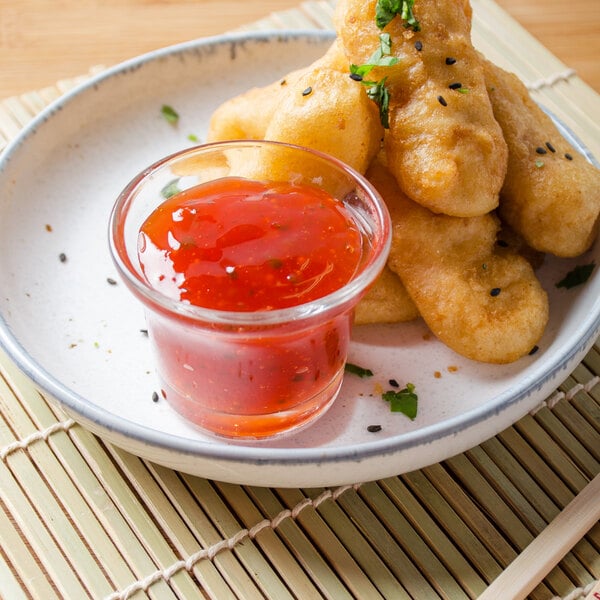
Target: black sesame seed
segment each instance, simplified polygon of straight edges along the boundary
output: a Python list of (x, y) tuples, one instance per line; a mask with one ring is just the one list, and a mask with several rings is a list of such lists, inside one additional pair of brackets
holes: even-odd
[(148, 336), (148, 330), (146, 329), (141, 329), (139, 330), (143, 335)]
[(390, 379), (388, 382), (391, 387), (398, 388), (399, 386), (399, 385), (398, 381), (394, 379)]
[(545, 148), (541, 147), (537, 147), (536, 149), (536, 153), (542, 155), (547, 154), (547, 152)]
[(462, 88), (462, 84), (459, 82), (453, 82), (455, 83), (451, 83), (448, 87), (453, 90), (459, 89)]
[(60, 262), (66, 262), (67, 258), (66, 254), (65, 253), (61, 253), (60, 252), (59, 257)]
[(501, 288), (494, 288), (490, 291), (490, 295), (493, 297), (495, 297), (499, 295), (501, 291)]
[(416, 41), (414, 45), (414, 46), (417, 51), (421, 51), (423, 47), (423, 45), (421, 41)]
[(509, 244), (504, 240), (501, 239), (497, 240), (496, 244), (501, 247), (505, 248), (509, 246)]
[(159, 396), (157, 392), (155, 390), (152, 394), (152, 401), (156, 403), (157, 402), (159, 401)]
[(452, 65), (456, 63), (456, 59), (452, 57), (446, 57), (445, 62), (446, 65)]
[(115, 279), (108, 277), (106, 280), (109, 285), (117, 285), (117, 281)]
[(381, 431), (382, 427), (381, 425), (370, 425), (367, 427), (367, 431), (372, 433)]
[(528, 354), (530, 355), (530, 356), (535, 354), (539, 350), (539, 346), (535, 345), (530, 351)]
[(573, 156), (571, 154), (567, 153), (566, 152), (565, 157), (568, 160), (573, 160)]
[(439, 102), (442, 106), (447, 106), (447, 103), (443, 96), (439, 95), (437, 98)]
[(548, 149), (549, 150), (553, 153), (557, 152), (556, 151), (552, 144), (550, 142), (546, 142), (545, 144)]
[(303, 90), (302, 94), (303, 96), (307, 96), (311, 94), (312, 92), (312, 87), (310, 86)]
[(356, 73), (352, 73), (348, 76), (353, 80), (359, 82), (360, 82), (364, 79), (363, 78), (360, 74)]

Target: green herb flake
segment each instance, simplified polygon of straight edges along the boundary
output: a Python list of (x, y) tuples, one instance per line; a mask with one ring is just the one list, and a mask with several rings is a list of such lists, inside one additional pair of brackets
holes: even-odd
[(543, 168), (544, 166), (544, 161), (538, 159), (538, 160), (535, 161), (535, 164), (536, 168)]
[(192, 133), (187, 136), (187, 139), (192, 142), (198, 142), (200, 141), (198, 136)]
[(389, 101), (390, 97), (389, 90), (386, 85), (386, 77), (379, 81), (372, 81), (363, 79), (376, 67), (389, 67), (398, 63), (399, 59), (391, 55), (391, 36), (387, 33), (383, 33), (379, 35), (380, 42), (379, 47), (369, 58), (365, 64), (359, 65), (351, 64), (350, 69), (351, 77), (366, 87), (367, 94), (370, 99), (376, 103), (379, 108), (380, 120), (384, 128), (389, 129)]
[(175, 109), (169, 105), (164, 104), (161, 108), (161, 114), (165, 120), (169, 123), (174, 125), (178, 123), (179, 119), (179, 115)]
[[(374, 67), (388, 67), (397, 64), (399, 60), (397, 57), (391, 56), (391, 39), (390, 35), (386, 33), (379, 34), (380, 44), (376, 51), (367, 59), (367, 62), (361, 65), (350, 64), (350, 70), (351, 74), (360, 76), (360, 78), (364, 78)], [(363, 84), (368, 85), (374, 85), (375, 82), (363, 81)]]
[(373, 372), (369, 369), (367, 369), (351, 363), (345, 363), (345, 371), (356, 375), (362, 378), (369, 377), (373, 377)]
[(376, 9), (375, 21), (378, 28), (384, 29), (398, 14), (404, 23), (404, 28), (410, 28), (415, 32), (420, 31), (420, 24), (413, 13), (414, 0), (377, 0)]
[(595, 262), (593, 262), (583, 265), (579, 265), (569, 272), (566, 275), (563, 279), (556, 284), (557, 289), (563, 287), (567, 289), (570, 289), (579, 285), (586, 283), (595, 268)]
[(456, 89), (456, 91), (462, 94), (468, 94), (470, 90), (469, 89), (464, 87), (459, 87), (461, 88)]
[(412, 383), (407, 383), (406, 387), (399, 391), (391, 390), (383, 393), (381, 398), (390, 403), (390, 408), (391, 412), (400, 412), (412, 420), (416, 419), (418, 407), (418, 397), (415, 391), (415, 387)]
[(389, 121), (389, 106), (390, 96), (389, 91), (386, 85), (386, 77), (379, 82), (367, 89), (367, 94), (370, 99), (376, 103), (379, 109), (380, 121), (382, 125), (385, 129), (389, 129), (390, 126)]
[(177, 194), (181, 192), (179, 185), (179, 179), (174, 179), (168, 183), (161, 189), (160, 193), (163, 198), (168, 199)]

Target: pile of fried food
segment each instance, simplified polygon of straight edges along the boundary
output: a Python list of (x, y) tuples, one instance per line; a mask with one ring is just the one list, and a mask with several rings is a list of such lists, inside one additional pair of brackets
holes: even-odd
[(435, 336), (459, 354), (484, 363), (509, 363), (529, 353), (540, 340), (549, 317), (548, 298), (535, 273), (546, 253), (561, 257), (575, 257), (589, 249), (597, 234), (600, 205), (600, 172), (565, 141), (552, 121), (530, 98), (521, 80), (488, 61), (471, 44), (471, 7), (468, 0), (404, 0), (338, 0), (335, 17), (336, 39), (321, 59), (263, 88), (252, 89), (224, 103), (212, 114), (208, 141), (235, 139), (271, 139), (306, 146), (334, 155), (367, 176), (385, 200), (393, 221), (393, 243), (386, 269), (358, 307), (355, 323), (398, 322), (422, 317)]

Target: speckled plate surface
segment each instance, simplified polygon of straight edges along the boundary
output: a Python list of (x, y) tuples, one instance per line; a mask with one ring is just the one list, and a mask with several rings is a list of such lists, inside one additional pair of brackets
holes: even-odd
[[(222, 101), (254, 85), (264, 85), (323, 54), (330, 42), (331, 34), (277, 32), (219, 37), (169, 48), (133, 60), (101, 74), (56, 102), (21, 133), (0, 158), (0, 343), (14, 361), (72, 417), (103, 438), (145, 458), (182, 471), (229, 482), (288, 487), (332, 485), (378, 479), (435, 463), (488, 439), (540, 404), (569, 374), (596, 339), (600, 324), (600, 276), (595, 273), (585, 286), (568, 291), (554, 286), (573, 266), (599, 259), (597, 247), (578, 260), (547, 260), (539, 275), (551, 298), (551, 319), (537, 353), (508, 366), (483, 365), (462, 358), (428, 335), (423, 321), (397, 325), (356, 328), (349, 360), (376, 372), (369, 380), (347, 375), (339, 399), (324, 417), (301, 432), (260, 443), (231, 443), (206, 436), (184, 422), (163, 402), (153, 402), (152, 395), (157, 387), (145, 335), (142, 309), (122, 284), (108, 282), (117, 278), (107, 247), (107, 220), (116, 196), (133, 175), (160, 157), (192, 144), (187, 136), (203, 138), (210, 114)], [(415, 384), (419, 397), (419, 413), (414, 421), (392, 412), (377, 392), (392, 379)], [(181, 116), (177, 126), (168, 125), (159, 113), (162, 104), (172, 105)], [(382, 425), (379, 433), (368, 432), (368, 425)]]

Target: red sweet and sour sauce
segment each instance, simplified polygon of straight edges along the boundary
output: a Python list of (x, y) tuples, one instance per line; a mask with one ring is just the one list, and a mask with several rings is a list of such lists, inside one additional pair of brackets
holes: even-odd
[[(268, 311), (300, 305), (325, 296), (343, 287), (354, 277), (361, 259), (362, 235), (344, 205), (318, 188), (303, 185), (255, 181), (239, 178), (226, 178), (193, 187), (170, 197), (151, 214), (140, 228), (138, 254), (144, 275), (150, 286), (171, 298), (208, 309), (241, 312)], [(156, 318), (151, 330), (155, 344), (160, 347), (163, 394), (180, 413), (199, 425), (227, 436), (265, 437), (291, 425), (290, 418), (300, 423), (323, 407), (322, 395), (340, 386), (349, 335), (349, 314), (339, 314), (307, 331), (306, 323), (299, 331), (292, 322), (236, 334), (221, 325), (209, 330), (190, 325), (184, 329), (171, 318)]]

